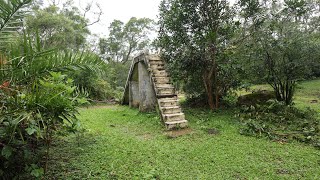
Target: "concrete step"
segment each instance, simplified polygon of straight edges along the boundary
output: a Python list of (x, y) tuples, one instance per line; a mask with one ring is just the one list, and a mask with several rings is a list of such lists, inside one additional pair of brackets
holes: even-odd
[(149, 64), (155, 65), (156, 64), (163, 65), (166, 64), (162, 61), (156, 60), (149, 60)]
[(156, 55), (148, 55), (146, 58), (150, 60), (157, 61), (161, 61), (162, 63), (162, 60), (160, 56)]
[(160, 107), (166, 107), (177, 106), (178, 104), (178, 100), (165, 100), (167, 101), (163, 101), (159, 102)]
[[(155, 83), (155, 87), (170, 87), (168, 86), (173, 87), (173, 86), (170, 82), (166, 83), (161, 82), (161, 79), (160, 82), (155, 82), (154, 85)], [(162, 77), (153, 77), (156, 78), (164, 78)]]
[(176, 128), (184, 128), (188, 126), (188, 121), (186, 120), (178, 120), (180, 121), (165, 122), (166, 128), (169, 130)]
[(170, 98), (163, 98), (157, 99), (161, 102), (163, 101), (174, 100), (178, 100), (178, 97), (174, 97)]
[(172, 84), (168, 83), (169, 84), (156, 84), (156, 88), (174, 88)]
[(178, 96), (175, 94), (156, 94), (156, 97), (159, 98), (168, 98)]
[(156, 90), (157, 94), (161, 95), (168, 94), (175, 94), (175, 90), (174, 87), (166, 87), (164, 88), (156, 88)]
[(156, 77), (169, 77), (169, 73), (168, 73), (164, 70), (159, 70), (161, 71), (157, 70), (153, 70), (152, 73), (153, 76)]
[(175, 113), (173, 114), (163, 114), (163, 120), (166, 122), (170, 122), (174, 121), (185, 120), (185, 116), (184, 113)]
[(169, 106), (167, 107), (160, 107), (161, 112), (164, 114), (171, 114), (182, 113), (182, 111), (180, 107), (178, 106)]
[(150, 68), (153, 70), (165, 70), (164, 64), (150, 64)]
[(163, 107), (178, 106), (178, 101), (176, 97), (177, 96), (170, 98), (164, 98), (158, 99), (158, 101), (160, 108)]
[(166, 84), (170, 83), (170, 78), (168, 77), (153, 77), (153, 81), (157, 84), (155, 85), (162, 84)]

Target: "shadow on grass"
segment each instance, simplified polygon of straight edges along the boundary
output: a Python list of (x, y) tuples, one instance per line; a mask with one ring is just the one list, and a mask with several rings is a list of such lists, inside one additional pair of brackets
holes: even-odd
[(85, 150), (91, 149), (94, 144), (96, 144), (97, 141), (94, 134), (86, 132), (80, 135), (80, 136), (76, 134), (71, 134), (65, 137), (59, 137), (54, 140), (50, 151), (50, 158), (48, 164), (48, 171), (45, 179), (52, 179), (52, 177), (60, 179), (61, 177), (60, 178), (55, 175), (59, 174), (67, 174), (71, 171), (76, 172), (81, 170), (74, 167), (71, 165), (71, 161), (76, 160), (83, 155), (87, 153), (87, 151)]

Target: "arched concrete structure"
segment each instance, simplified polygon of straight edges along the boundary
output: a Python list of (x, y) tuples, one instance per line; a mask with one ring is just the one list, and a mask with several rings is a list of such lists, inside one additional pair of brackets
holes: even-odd
[(139, 108), (139, 110), (143, 112), (150, 111), (154, 111), (158, 105), (161, 119), (169, 130), (176, 127), (187, 127), (187, 120), (185, 120), (185, 116), (178, 104), (178, 99), (173, 86), (171, 84), (169, 75), (165, 69), (165, 63), (161, 59), (159, 55), (151, 55), (147, 53), (142, 53), (134, 58), (128, 76), (123, 97), (122, 104), (126, 104), (130, 106), (130, 107)]
[(154, 89), (150, 75), (148, 69), (148, 63), (146, 58), (145, 53), (141, 53), (140, 55), (135, 58), (134, 59), (131, 66), (127, 80), (127, 81), (123, 98), (123, 104), (127, 104), (131, 107), (139, 108), (140, 111), (145, 112), (150, 111), (154, 111), (156, 107), (157, 103), (156, 95)]

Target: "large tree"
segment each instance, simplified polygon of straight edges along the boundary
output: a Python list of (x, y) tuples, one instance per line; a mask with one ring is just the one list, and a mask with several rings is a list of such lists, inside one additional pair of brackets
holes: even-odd
[(319, 52), (317, 44), (314, 37), (320, 34), (313, 25), (318, 16), (314, 9), (315, 7), (312, 1), (293, 1), (289, 0), (285, 1), (257, 1), (241, 0), (240, 4), (243, 10), (242, 13), (243, 21), (247, 22), (243, 27), (243, 31), (247, 31), (246, 48), (250, 50), (246, 52), (252, 56), (248, 59), (252, 69), (258, 69), (261, 71), (249, 71), (254, 74), (258, 75), (273, 87), (278, 101), (283, 101), (288, 105), (292, 103), (294, 93), (297, 81), (301, 80), (311, 73), (311, 70), (314, 63), (319, 64)]
[(48, 49), (53, 47), (58, 48), (62, 50), (66, 49), (77, 50), (84, 47), (86, 40), (87, 36), (90, 32), (88, 28), (89, 20), (84, 17), (81, 13), (79, 9), (73, 6), (69, 3), (64, 5), (62, 9), (55, 5), (51, 5), (45, 8), (39, 7), (34, 7), (34, 12), (27, 18), (26, 23), (26, 30), (35, 37), (37, 33), (40, 35), (43, 48)]
[(201, 94), (205, 92), (207, 96), (209, 105), (211, 109), (219, 108), (220, 97), (233, 85), (232, 70), (232, 64), (231, 57), (233, 53), (233, 45), (238, 25), (238, 21), (235, 18), (235, 12), (226, 0), (201, 0), (197, 1), (189, 0), (162, 0), (160, 7), (160, 32), (158, 42), (162, 50), (163, 55), (168, 62), (174, 76), (184, 80), (185, 84), (190, 84), (194, 90)]
[(146, 18), (137, 18), (133, 17), (126, 23), (124, 23), (119, 20), (115, 20), (110, 24), (109, 29), (109, 36), (106, 38), (101, 38), (99, 42), (100, 53), (105, 56), (108, 60), (112, 60), (118, 62), (127, 62), (131, 57), (135, 53), (142, 50), (148, 46), (151, 42), (149, 36), (153, 29), (153, 20)]

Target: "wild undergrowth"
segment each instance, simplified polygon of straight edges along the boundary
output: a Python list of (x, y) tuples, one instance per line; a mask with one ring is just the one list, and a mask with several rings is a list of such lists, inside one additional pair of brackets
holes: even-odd
[(273, 140), (287, 142), (295, 140), (306, 143), (310, 144), (320, 149), (320, 125), (318, 116), (317, 112), (309, 108), (304, 110), (299, 109), (293, 106), (288, 106), (273, 100), (269, 100), (266, 104), (260, 105), (258, 104), (254, 106), (245, 106), (241, 108), (238, 115), (243, 125), (240, 131), (241, 134), (254, 136), (259, 137), (265, 136)]

